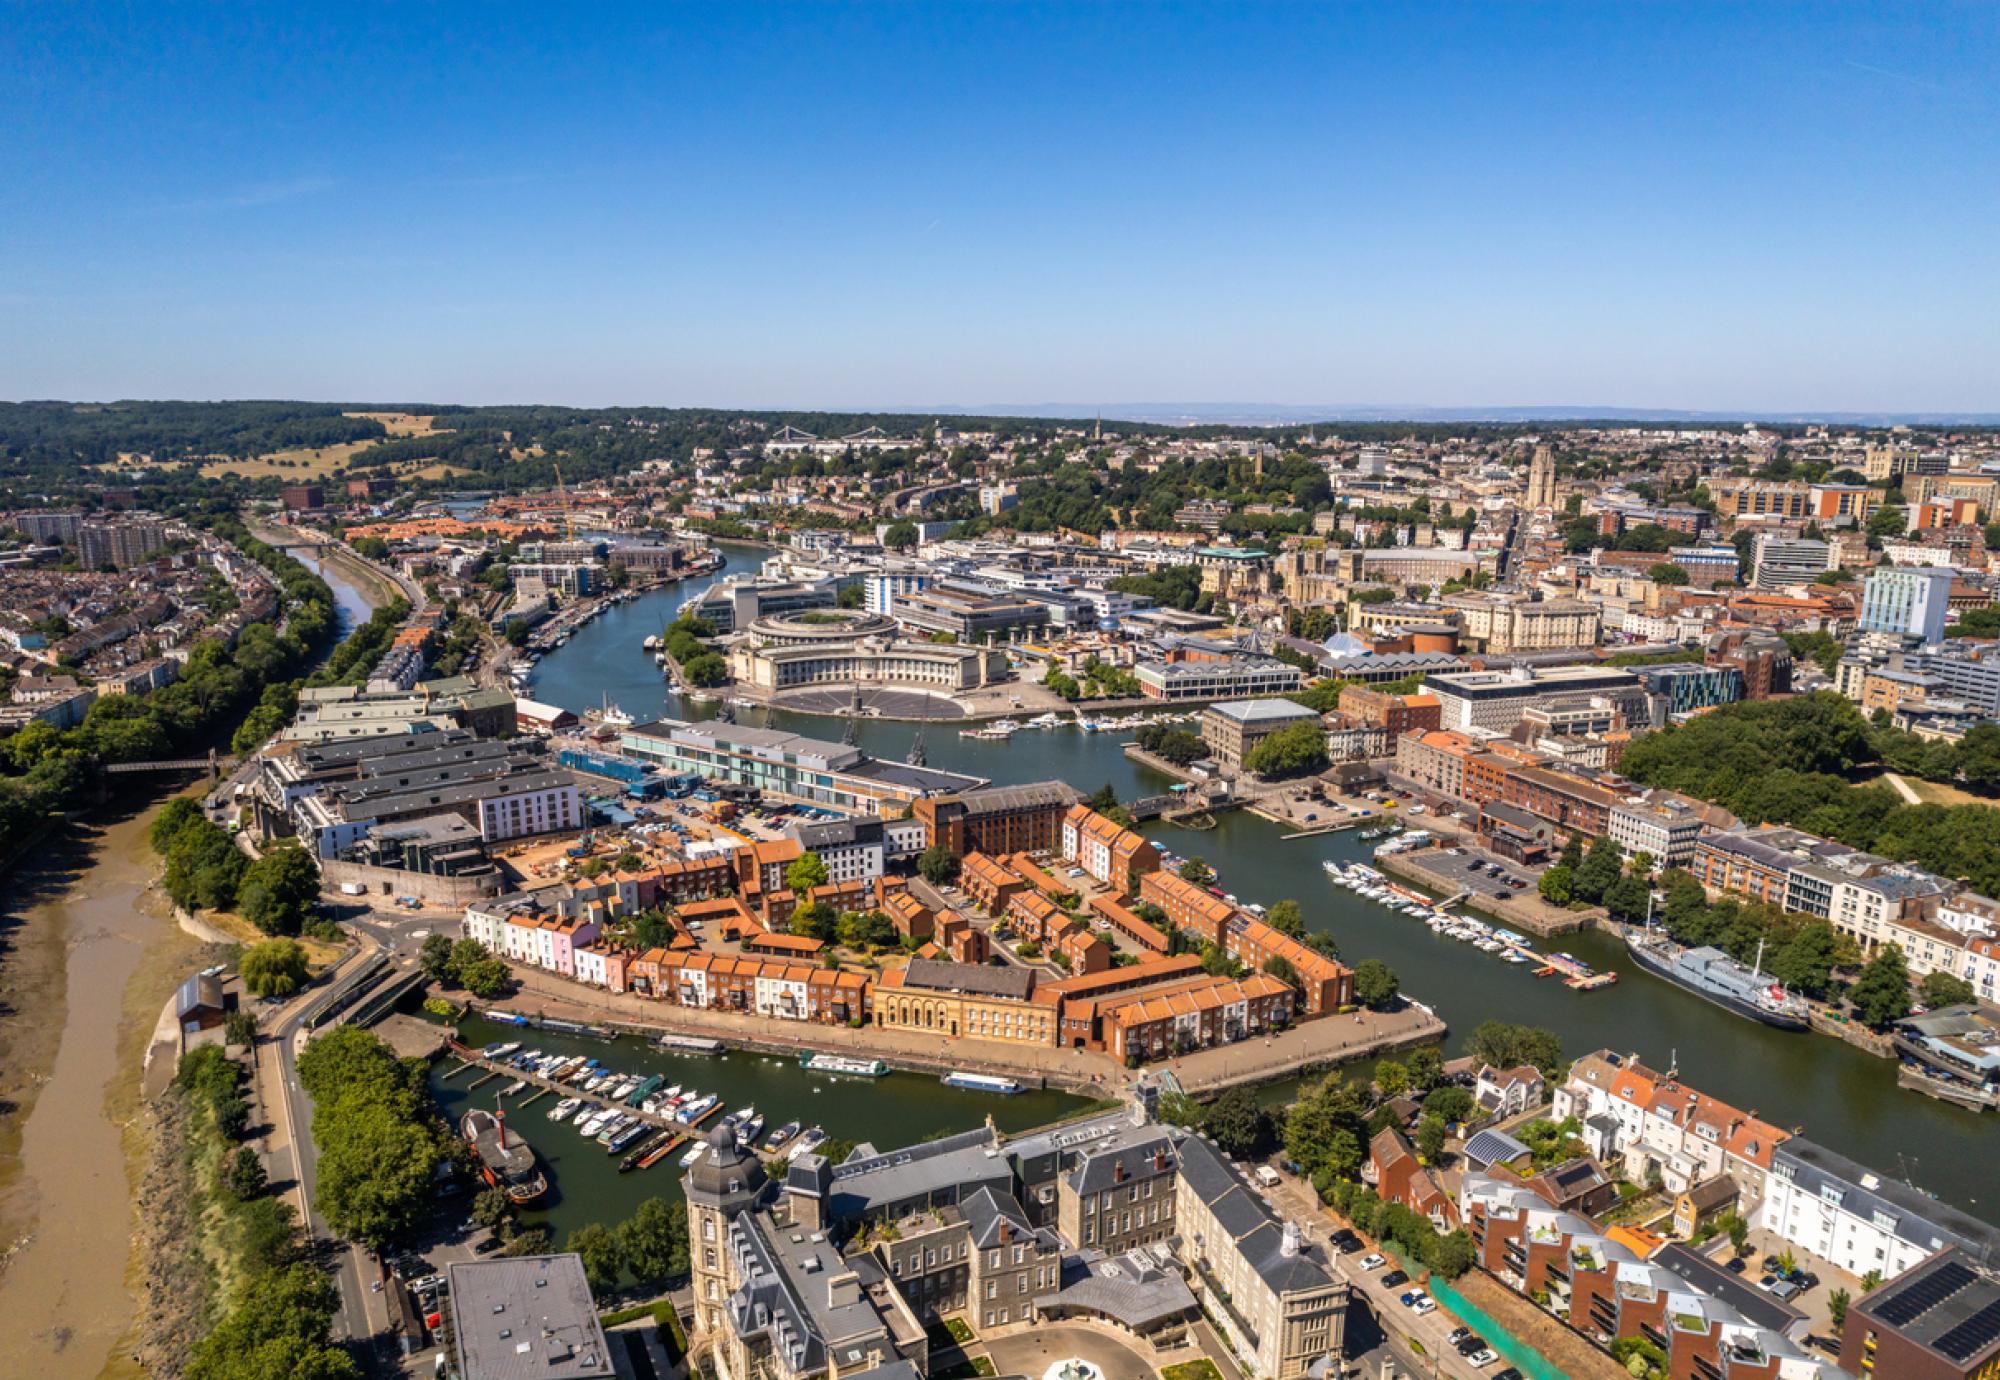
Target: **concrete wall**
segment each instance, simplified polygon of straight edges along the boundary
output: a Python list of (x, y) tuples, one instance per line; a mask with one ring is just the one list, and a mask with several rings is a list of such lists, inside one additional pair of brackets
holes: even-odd
[(367, 888), (367, 897), (349, 897), (345, 899), (379, 901), (385, 897), (414, 896), (430, 904), (457, 907), (500, 894), (501, 880), (497, 872), (481, 876), (460, 878), (441, 877), (324, 858), (320, 862), (323, 890), (335, 893), (344, 883), (359, 883)]

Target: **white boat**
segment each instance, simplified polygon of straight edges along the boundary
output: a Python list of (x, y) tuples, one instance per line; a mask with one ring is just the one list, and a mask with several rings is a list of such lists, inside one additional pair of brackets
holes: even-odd
[(525, 1080), (514, 1080), (500, 1091), (499, 1096), (504, 1097), (516, 1096), (527, 1087)]
[(482, 1051), (482, 1056), (490, 1060), (498, 1060), (521, 1049), (521, 1042), (506, 1042), (487, 1046)]
[(807, 1131), (792, 1143), (785, 1156), (788, 1161), (800, 1155), (814, 1150), (828, 1139), (827, 1132), (816, 1126)]
[(940, 1081), (949, 1086), (970, 1090), (1010, 1095), (1020, 1092), (1022, 1085), (1014, 1079), (963, 1071), (954, 1071), (942, 1076)]
[(587, 1115), (581, 1116), (575, 1124), (580, 1134), (586, 1138), (595, 1136), (617, 1113), (611, 1108), (599, 1108)]
[(699, 1141), (679, 1159), (679, 1167), (686, 1168), (693, 1166), (707, 1151), (709, 1144), (705, 1141)]
[(1057, 727), (1061, 722), (1058, 716), (1052, 712), (1047, 712), (1028, 721), (1027, 727), (1038, 729), (1051, 729)]
[(1074, 712), (1076, 726), (1081, 730), (1087, 733), (1097, 732), (1100, 726), (1096, 721), (1087, 717), (1079, 710)]
[(581, 1098), (567, 1097), (557, 1103), (548, 1113), (548, 1119), (553, 1122), (560, 1122), (565, 1120), (582, 1105)]

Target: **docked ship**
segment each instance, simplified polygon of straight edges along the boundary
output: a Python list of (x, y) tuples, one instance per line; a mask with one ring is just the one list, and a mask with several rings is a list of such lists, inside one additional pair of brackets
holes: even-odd
[(825, 1053), (801, 1054), (800, 1061), (801, 1067), (810, 1072), (835, 1073), (874, 1077), (886, 1075), (891, 1067), (882, 1059), (864, 1059)]
[(1786, 991), (1781, 983), (1761, 972), (1761, 943), (1757, 963), (1747, 966), (1711, 946), (1688, 948), (1676, 944), (1654, 929), (1631, 928), (1626, 931), (1627, 946), (1634, 959), (1645, 969), (1745, 1018), (1781, 1029), (1804, 1030), (1809, 1026), (1808, 1008), (1804, 1000)]
[(509, 1137), (500, 1117), (482, 1108), (465, 1112), (460, 1125), (461, 1134), (474, 1148), (479, 1158), (482, 1172), (488, 1184), (501, 1189), (512, 1204), (522, 1205), (537, 1201), (548, 1189), (548, 1182), (531, 1147), (517, 1135)]
[(1016, 1094), (1022, 1090), (1022, 1086), (1018, 1081), (1007, 1078), (964, 1071), (953, 1071), (942, 1076), (940, 1081), (946, 1085), (962, 1089), (1006, 1095)]

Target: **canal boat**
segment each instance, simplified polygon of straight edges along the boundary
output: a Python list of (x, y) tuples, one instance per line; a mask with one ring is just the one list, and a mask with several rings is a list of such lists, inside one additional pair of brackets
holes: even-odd
[(630, 1124), (620, 1129), (605, 1142), (608, 1154), (619, 1155), (636, 1142), (654, 1130), (650, 1124), (635, 1118)]
[(953, 1071), (942, 1076), (940, 1081), (946, 1085), (963, 1089), (1011, 1096), (1022, 1091), (1022, 1085), (1015, 1079), (964, 1071)]
[(1761, 971), (1762, 943), (1755, 963), (1747, 967), (1714, 946), (1682, 947), (1657, 930), (1633, 927), (1625, 931), (1627, 947), (1636, 962), (1649, 971), (1739, 1016), (1781, 1029), (1803, 1030), (1809, 1027), (1809, 1010), (1804, 1000)]
[(882, 1059), (865, 1059), (825, 1053), (811, 1053), (800, 1055), (800, 1066), (810, 1072), (847, 1074), (874, 1077), (886, 1075), (891, 1067)]
[(643, 1141), (620, 1161), (617, 1171), (622, 1174), (638, 1169), (649, 1167), (648, 1157), (663, 1151), (677, 1139), (678, 1133), (662, 1130), (651, 1138)]
[(548, 1182), (531, 1147), (518, 1136), (508, 1136), (502, 1116), (476, 1107), (466, 1112), (460, 1122), (461, 1135), (472, 1145), (479, 1160), (482, 1175), (489, 1185), (500, 1189), (512, 1204), (522, 1205), (534, 1202), (547, 1192)]

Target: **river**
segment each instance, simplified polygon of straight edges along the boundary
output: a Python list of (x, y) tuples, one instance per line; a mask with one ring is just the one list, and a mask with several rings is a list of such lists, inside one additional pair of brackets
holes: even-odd
[[(0, 915), (0, 1220), (0, 1376), (79, 1377), (134, 1373), (120, 1344), (135, 1325), (130, 1275), (140, 1062), (165, 1001), (190, 969), (197, 944), (179, 930), (153, 884), (156, 866), (146, 832), (173, 789), (164, 785), (131, 792), (135, 798), (58, 828), (40, 853), (7, 876)], [(333, 588), (341, 637), (369, 615), (369, 600), (342, 573), (307, 560)]]
[[(1451, 1023), (1457, 1045), (1483, 1020), (1498, 1019), (1551, 1028), (1572, 1057), (1604, 1047), (1638, 1055), (1656, 1069), (1675, 1065), (1693, 1086), (1784, 1127), (1795, 1128), (1883, 1173), (1903, 1178), (1989, 1220), (2000, 1220), (2000, 1191), (1992, 1179), (1993, 1121), (1897, 1088), (1895, 1066), (1827, 1037), (1778, 1031), (1737, 1018), (1631, 965), (1617, 941), (1592, 931), (1560, 941), (1592, 965), (1620, 973), (1617, 986), (1582, 994), (1542, 981), (1329, 883), (1320, 866), (1325, 859), (1363, 860), (1371, 847), (1347, 833), (1284, 843), (1280, 826), (1236, 812), (1205, 834), (1152, 824), (1147, 832), (1177, 852), (1204, 858), (1245, 902), (1300, 901), (1309, 928), (1332, 931), (1348, 961), (1378, 957), (1402, 975), (1404, 991), (1432, 1005)], [(681, 706), (639, 646), (701, 583), (652, 593), (601, 616), (540, 664), (532, 695), (580, 712), (608, 697), (641, 721), (668, 714), (707, 717), (713, 706)], [(1072, 728), (1018, 733), (1006, 744), (961, 738), (954, 728), (931, 725), (925, 735), (929, 765), (1009, 783), (1061, 778), (1088, 792), (1108, 782), (1123, 800), (1159, 792), (1170, 782), (1124, 757), (1119, 734), (1086, 735)], [(879, 757), (901, 760), (918, 728), (915, 724), (863, 721), (858, 742)], [(838, 738), (839, 720), (776, 712), (769, 722), (802, 733)], [(766, 553), (760, 548), (721, 543), (728, 560), (721, 573), (755, 569)], [(765, 711), (747, 710), (746, 721), (762, 725)]]

